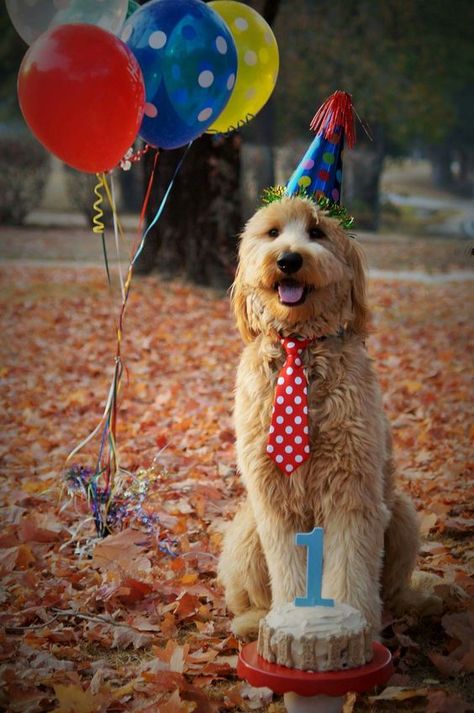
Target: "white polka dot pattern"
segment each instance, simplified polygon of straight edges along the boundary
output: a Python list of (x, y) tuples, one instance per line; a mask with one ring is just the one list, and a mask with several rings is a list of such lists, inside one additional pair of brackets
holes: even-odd
[(199, 122), (203, 122), (208, 120), (211, 117), (212, 113), (212, 108), (210, 107), (206, 107), (200, 111), (197, 117)]
[(148, 43), (151, 49), (160, 49), (164, 47), (167, 41), (167, 36), (162, 30), (158, 30), (151, 33), (149, 37)]
[(215, 41), (216, 47), (219, 53), (223, 55), (225, 55), (227, 52), (228, 47), (227, 42), (224, 37), (220, 36), (218, 36)]
[(310, 341), (296, 338), (288, 338), (280, 340), (286, 353), (287, 357), (278, 377), (275, 394), (274, 404), (267, 448), (268, 455), (286, 475), (290, 475), (303, 463), (309, 458), (310, 449), (308, 431), (307, 384), (300, 356), (303, 351)]
[(198, 82), (201, 87), (206, 88), (210, 87), (213, 84), (214, 80), (214, 74), (209, 70), (205, 70), (201, 72), (200, 73), (198, 77)]

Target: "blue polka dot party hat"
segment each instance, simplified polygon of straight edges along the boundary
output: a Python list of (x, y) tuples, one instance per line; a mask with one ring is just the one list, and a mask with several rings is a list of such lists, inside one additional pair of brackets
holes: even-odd
[(336, 91), (329, 97), (319, 109), (311, 122), (310, 127), (317, 134), (285, 187), (286, 195), (295, 195), (303, 193), (314, 196), (316, 200), (324, 197), (334, 204), (339, 205), (341, 194), (343, 149), (345, 144), (350, 148), (355, 144), (355, 131), (354, 112), (351, 95), (342, 91)]

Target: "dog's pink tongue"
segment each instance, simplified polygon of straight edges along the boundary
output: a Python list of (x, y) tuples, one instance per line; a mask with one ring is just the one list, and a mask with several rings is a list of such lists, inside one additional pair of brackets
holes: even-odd
[(292, 304), (298, 302), (302, 298), (303, 294), (304, 287), (301, 285), (290, 285), (283, 283), (278, 286), (278, 291), (279, 297), (281, 302), (288, 303)]

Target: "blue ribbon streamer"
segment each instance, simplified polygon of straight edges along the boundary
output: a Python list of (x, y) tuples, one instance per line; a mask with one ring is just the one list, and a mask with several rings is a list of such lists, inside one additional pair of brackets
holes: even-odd
[(134, 265), (143, 248), (146, 238), (150, 231), (156, 224), (161, 216), (177, 176), (186, 157), (193, 142), (190, 142), (177, 165), (171, 180), (168, 186), (156, 213), (152, 221), (149, 225), (144, 233), (140, 244), (132, 261), (132, 266)]

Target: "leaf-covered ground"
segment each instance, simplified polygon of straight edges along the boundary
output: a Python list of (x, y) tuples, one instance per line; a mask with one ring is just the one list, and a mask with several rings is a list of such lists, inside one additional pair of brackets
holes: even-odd
[[(155, 276), (135, 280), (126, 316), (123, 350), (128, 371), (122, 392), (118, 437), (122, 466), (135, 475), (122, 479), (123, 530), (97, 541), (88, 507), (81, 497), (70, 498), (65, 490), (64, 461), (68, 452), (98, 424), (114, 367), (115, 325), (120, 300), (117, 283), (111, 292), (99, 267), (45, 267), (13, 263), (2, 265), (1, 331), (1, 498), (3, 529), (0, 539), (1, 595), (1, 711), (82, 713), (128, 711), (156, 712), (284, 711), (280, 699), (242, 684), (234, 675), (239, 643), (230, 634), (222, 593), (214, 580), (223, 524), (233, 514), (242, 491), (236, 471), (231, 413), (234, 372), (241, 347), (225, 296), (177, 283), (163, 283)], [(425, 284), (374, 279), (370, 286), (375, 328), (368, 345), (378, 370), (393, 428), (401, 487), (410, 493), (418, 506), (425, 543), (420, 554), (420, 567), (443, 578), (437, 592), (445, 598), (445, 614), (421, 622), (409, 616), (395, 621), (388, 615), (384, 634), (394, 654), (397, 672), (386, 690), (347, 699), (346, 712), (407, 710), (431, 713), (461, 713), (473, 709), (474, 621), (472, 566), (473, 486), (470, 447), (472, 443), (472, 281)], [(97, 441), (73, 462), (92, 466), (99, 446)]]

